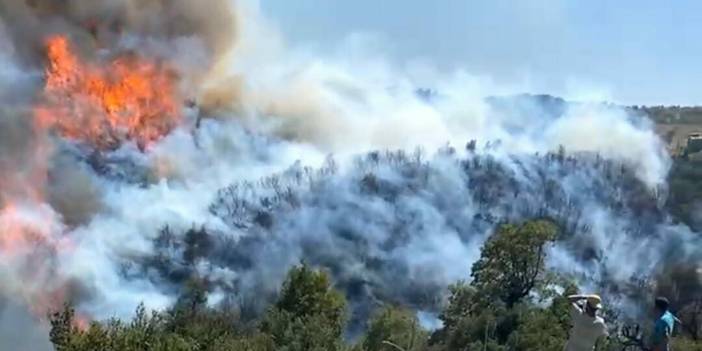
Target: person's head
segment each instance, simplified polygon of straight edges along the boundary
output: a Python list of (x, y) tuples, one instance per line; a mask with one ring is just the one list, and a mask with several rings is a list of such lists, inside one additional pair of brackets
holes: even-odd
[(662, 314), (668, 311), (669, 307), (669, 302), (667, 298), (663, 297), (657, 297), (654, 303), (655, 309), (658, 314)]
[(593, 295), (588, 298), (586, 303), (585, 306), (585, 312), (592, 317), (595, 317), (597, 313), (602, 307), (601, 303), (601, 299), (598, 295)]

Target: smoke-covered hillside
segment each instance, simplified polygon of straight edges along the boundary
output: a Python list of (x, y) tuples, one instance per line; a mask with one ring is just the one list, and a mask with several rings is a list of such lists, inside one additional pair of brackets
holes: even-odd
[(360, 157), (344, 172), (331, 160), (321, 169), (294, 166), (282, 173), (254, 182), (238, 182), (220, 190), (209, 210), (227, 224), (221, 229), (202, 227), (198, 224), (190, 231), (178, 232), (166, 227), (155, 241), (156, 252), (143, 266), (161, 286), (180, 287), (193, 273), (210, 279), (215, 293), (240, 295), (249, 303), (265, 304), (264, 296), (273, 296), (289, 267), (302, 261), (329, 269), (337, 285), (350, 300), (353, 316), (362, 322), (381, 303), (395, 302), (431, 314), (439, 311), (449, 283), (468, 278), (469, 268), (477, 258), (483, 242), (498, 224), (537, 218), (555, 219), (561, 229), (559, 240), (549, 253), (549, 266), (567, 275), (584, 287), (601, 291), (629, 316), (636, 317), (642, 311), (637, 279), (650, 279), (654, 285), (658, 276), (680, 265), (693, 265), (700, 261), (699, 236), (684, 227), (672, 225), (662, 207), (666, 188), (649, 188), (625, 164), (604, 159), (594, 152), (568, 155), (564, 149), (556, 153), (517, 156), (500, 154), (498, 146), (478, 147), (471, 141), (464, 149), (446, 147), (433, 156), (420, 152), (374, 152)]
[[(478, 259), (482, 245), (501, 223), (548, 217), (560, 226), (558, 241), (548, 250), (547, 265), (585, 289), (601, 291), (612, 307), (630, 318), (644, 313), (641, 298), (665, 283), (659, 277), (673, 271), (698, 272), (701, 237), (669, 215), (666, 205), (671, 160), (650, 121), (616, 106), (586, 103), (573, 104), (549, 97), (494, 99), (508, 90), (470, 73), (426, 71), (392, 65), (379, 53), (372, 55), (356, 46), (340, 43), (337, 53), (321, 53), (305, 48), (286, 47), (284, 36), (260, 14), (256, 1), (211, 1), (209, 6), (194, 6), (192, 2), (112, 0), (64, 2), (0, 0), (0, 278), (0, 295), (8, 302), (0, 322), (34, 314), (39, 330), (46, 327), (45, 313), (72, 301), (82, 321), (130, 316), (139, 303), (153, 310), (171, 307), (193, 275), (206, 282), (210, 305), (234, 301), (251, 317), (258, 316), (274, 298), (289, 269), (302, 261), (330, 271), (331, 281), (349, 300), (353, 333), (381, 303), (401, 303), (431, 327), (446, 300), (449, 284), (470, 278), (470, 266)], [(700, 278), (693, 273), (688, 281), (697, 288)], [(434, 89), (417, 94), (417, 86)]]

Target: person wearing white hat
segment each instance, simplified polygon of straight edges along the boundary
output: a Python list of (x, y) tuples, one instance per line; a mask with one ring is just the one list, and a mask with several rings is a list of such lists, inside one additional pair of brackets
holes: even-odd
[(572, 295), (567, 298), (571, 304), (571, 313), (572, 327), (570, 331), (569, 338), (564, 349), (566, 351), (590, 351), (594, 350), (596, 344), (599, 339), (608, 335), (607, 328), (603, 318), (596, 314), (602, 308), (601, 299), (598, 295)]

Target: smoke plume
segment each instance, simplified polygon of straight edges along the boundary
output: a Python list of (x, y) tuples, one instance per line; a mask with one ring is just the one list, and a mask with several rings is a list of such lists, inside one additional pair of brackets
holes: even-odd
[[(564, 232), (549, 254), (550, 267), (575, 279), (584, 288), (601, 291), (614, 305), (635, 316), (637, 287), (640, 281), (657, 283), (660, 275), (681, 265), (697, 264), (702, 258), (699, 237), (683, 226), (674, 225), (662, 209), (670, 160), (649, 122), (613, 106), (522, 98), (488, 98), (504, 90), (466, 71), (419, 77), (413, 70), (392, 66), (379, 55), (360, 53), (340, 43), (339, 54), (326, 55), (288, 47), (251, 2), (209, 1), (111, 0), (87, 1), (0, 0), (0, 276), (4, 282), (0, 293), (9, 303), (0, 315), (0, 323), (20, 305), (40, 317), (66, 300), (75, 302), (81, 315), (96, 319), (129, 316), (141, 301), (149, 308), (166, 308), (178, 295), (183, 282), (196, 273), (209, 281), (211, 303), (234, 297), (255, 314), (278, 287), (288, 269), (302, 260), (327, 269), (350, 300), (356, 327), (379, 303), (396, 302), (411, 306), (427, 321), (440, 308), (447, 284), (469, 277), (470, 265), (478, 258), (481, 245), (499, 222), (547, 216), (557, 220)], [(52, 38), (61, 38), (66, 45), (52, 61)], [(149, 69), (120, 70), (120, 63)], [(153, 77), (165, 77), (157, 87), (150, 86)], [(436, 93), (417, 90), (429, 85)]]

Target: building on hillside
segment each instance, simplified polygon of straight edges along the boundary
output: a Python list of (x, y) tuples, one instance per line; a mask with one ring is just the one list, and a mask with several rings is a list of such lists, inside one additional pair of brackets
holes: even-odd
[(702, 132), (696, 132), (688, 134), (686, 149), (686, 152), (688, 155), (702, 151)]
[(688, 134), (687, 146), (690, 152), (697, 152), (702, 151), (702, 132), (696, 132)]

